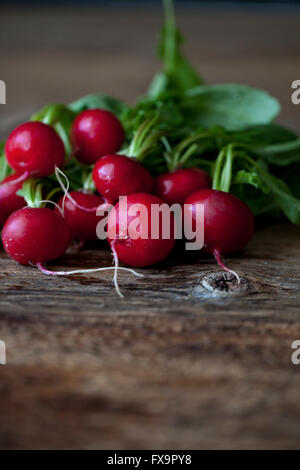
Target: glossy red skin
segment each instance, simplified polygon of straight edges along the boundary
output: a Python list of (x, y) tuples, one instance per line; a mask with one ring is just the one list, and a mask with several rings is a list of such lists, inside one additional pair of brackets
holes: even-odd
[[(94, 241), (98, 239), (96, 232), (97, 223), (101, 220), (101, 217), (97, 216), (96, 212), (87, 212), (75, 206), (75, 205), (70, 199), (66, 198), (64, 208), (64, 217), (71, 231), (72, 238), (84, 241)], [(86, 193), (79, 191), (72, 191), (68, 194), (80, 205), (88, 209), (96, 208), (104, 203), (104, 199), (98, 195)], [(63, 196), (58, 203), (61, 208), (62, 206)], [(58, 212), (58, 208), (54, 210)]]
[(63, 165), (65, 154), (64, 144), (53, 128), (45, 124), (38, 122), (28, 122), (19, 126), (12, 132), (7, 140), (5, 147), (5, 154), (8, 162), (13, 169), (19, 174), (29, 171), (31, 176), (38, 177), (46, 177), (54, 172), (55, 166), (59, 167)]
[(154, 193), (170, 205), (176, 203), (183, 204), (187, 197), (194, 192), (201, 189), (211, 188), (212, 181), (209, 175), (203, 170), (196, 168), (191, 168), (187, 169), (179, 169), (173, 172), (160, 175), (155, 178), (154, 189)]
[(27, 205), (23, 197), (16, 194), (22, 187), (23, 182), (21, 182), (14, 184), (5, 185), (5, 183), (10, 182), (19, 177), (15, 174), (9, 176), (3, 180), (0, 184), (0, 225), (3, 225), (7, 218), (14, 212), (18, 210)]
[(81, 162), (85, 164), (94, 164), (98, 159), (107, 154), (114, 153), (121, 149), (124, 139), (124, 130), (119, 120), (111, 112), (100, 109), (94, 109), (81, 112), (74, 121), (71, 131), (71, 138), (76, 158)]
[(204, 251), (211, 254), (216, 249), (222, 254), (226, 254), (241, 250), (252, 238), (254, 231), (254, 217), (248, 206), (234, 195), (225, 192), (209, 189), (203, 189), (192, 194), (186, 199), (185, 204), (189, 204), (188, 210), (192, 213), (193, 221), (193, 229), (195, 229), (195, 203), (204, 204)]
[[(129, 216), (124, 210), (120, 209), (120, 202), (115, 207), (116, 213), (116, 217), (113, 216), (113, 210), (110, 214), (108, 220), (108, 235), (110, 235), (114, 229), (117, 236), (114, 245), (119, 260), (128, 266), (139, 267), (146, 267), (163, 261), (170, 253), (175, 245), (174, 234), (174, 219), (171, 213), (171, 235), (170, 239), (144, 239), (140, 238), (134, 239), (129, 238), (125, 239), (118, 239), (119, 226), (124, 226), (124, 220), (130, 227), (130, 223), (139, 216)], [(151, 204), (164, 204), (161, 199), (153, 195), (142, 193), (137, 193), (127, 197), (127, 208), (134, 204), (144, 204), (148, 210), (148, 229), (151, 234)], [(114, 239), (109, 237), (108, 240), (111, 246)], [(161, 222), (159, 232), (161, 232)]]
[(93, 174), (93, 180), (98, 192), (109, 202), (113, 204), (118, 201), (119, 197), (140, 192), (149, 193), (152, 191), (153, 185), (153, 179), (151, 175), (137, 160), (121, 155), (107, 155), (98, 160), (94, 167)]
[(56, 259), (63, 255), (69, 246), (71, 239), (70, 230), (63, 217), (48, 208), (24, 208), (13, 213), (7, 220), (2, 231), (2, 240), (4, 248), (10, 257), (19, 263), (24, 265), (42, 263)]

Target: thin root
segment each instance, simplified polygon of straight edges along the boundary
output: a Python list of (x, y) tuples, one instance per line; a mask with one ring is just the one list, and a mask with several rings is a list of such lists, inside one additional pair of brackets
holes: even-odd
[(124, 297), (119, 288), (118, 281), (118, 269), (122, 269), (119, 266), (119, 261), (117, 253), (115, 247), (116, 240), (113, 240), (112, 244), (111, 242), (111, 247), (114, 260), (114, 272), (113, 281), (117, 294), (122, 298)]
[(90, 273), (106, 271), (110, 270), (114, 270), (115, 274), (114, 275), (114, 284), (118, 295), (122, 298), (124, 297), (120, 291), (117, 280), (116, 270), (119, 270), (129, 272), (137, 277), (143, 277), (143, 275), (130, 268), (119, 267), (118, 265), (113, 267), (94, 268), (90, 269), (83, 269), (68, 271), (59, 271), (55, 272), (55, 271), (48, 270), (44, 267), (42, 263), (37, 263), (36, 266), (42, 273), (46, 275), (59, 276), (65, 276)]
[[(58, 182), (61, 187), (62, 191), (63, 189), (64, 194), (62, 202), (62, 209), (64, 214), (65, 202), (66, 198), (67, 198), (72, 202), (74, 206), (83, 211), (89, 213), (96, 212), (98, 207), (88, 208), (85, 207), (77, 203), (72, 197), (69, 193), (69, 189), (70, 185), (68, 177), (57, 167), (55, 167), (55, 174)], [(60, 176), (61, 175), (65, 178), (66, 182), (66, 187), (64, 184)]]
[(238, 274), (233, 270), (229, 269), (224, 263), (221, 256), (220, 252), (216, 249), (213, 252), (213, 254), (218, 264), (223, 270), (232, 274), (236, 277), (238, 284), (240, 284), (240, 278)]

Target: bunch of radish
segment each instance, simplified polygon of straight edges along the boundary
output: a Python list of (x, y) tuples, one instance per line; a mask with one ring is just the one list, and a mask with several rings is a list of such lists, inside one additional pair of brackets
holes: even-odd
[[(211, 189), (212, 181), (207, 172), (199, 168), (182, 168), (154, 177), (150, 173), (134, 155), (124, 155), (121, 150), (126, 136), (121, 123), (111, 112), (101, 109), (92, 109), (78, 114), (72, 124), (70, 131), (72, 146), (72, 158), (89, 171), (89, 185), (78, 190), (69, 191), (68, 160), (62, 139), (52, 127), (42, 122), (28, 122), (17, 127), (8, 137), (5, 147), (6, 160), (15, 173), (4, 179), (0, 186), (0, 210), (2, 227), (2, 240), (5, 251), (18, 263), (35, 266), (45, 273), (55, 275), (66, 275), (78, 272), (89, 272), (94, 270), (64, 271), (54, 272), (46, 269), (45, 264), (63, 255), (74, 240), (82, 244), (89, 241), (97, 240), (97, 225), (103, 216), (98, 215), (98, 209), (111, 205), (115, 210), (114, 218), (109, 214), (107, 222), (108, 243), (114, 256), (115, 269), (114, 281), (118, 292), (117, 271), (120, 262), (131, 267), (147, 267), (163, 261), (172, 251), (175, 245), (175, 220), (171, 217), (167, 220), (170, 225), (170, 235), (167, 239), (162, 236), (162, 229), (160, 225), (157, 238), (131, 238), (128, 233), (121, 233), (135, 218), (142, 229), (138, 211), (132, 215), (131, 206), (145, 206), (148, 210), (146, 225), (151, 229), (151, 205), (189, 204), (192, 221), (197, 203), (203, 204), (205, 209), (204, 228), (205, 238), (204, 251), (213, 254), (220, 265), (225, 269), (220, 256), (242, 249), (251, 238), (254, 228), (254, 218), (249, 208), (234, 195)], [(63, 194), (56, 190), (47, 197), (42, 184), (48, 179), (58, 179)], [(29, 184), (36, 189), (34, 198), (24, 198), (19, 190)], [(127, 206), (122, 206), (122, 196), (127, 196)], [(107, 268), (94, 269), (100, 271)]]
[[(221, 268), (234, 274), (240, 283), (239, 275), (225, 265), (223, 257), (243, 249), (254, 234), (254, 217), (285, 217), (292, 223), (300, 225), (300, 209), (299, 188), (300, 140), (294, 132), (273, 122), (280, 110), (279, 101), (262, 90), (239, 84), (206, 84), (181, 51), (181, 36), (178, 32), (172, 0), (164, 0), (165, 22), (161, 32), (159, 54), (164, 67), (153, 79), (148, 90), (132, 107), (115, 98), (99, 94), (87, 95), (67, 105), (50, 103), (25, 123), (13, 130), (5, 143), (0, 143), (0, 219), (3, 247), (14, 260), (22, 264), (35, 266), (47, 275), (67, 275), (112, 270), (115, 287), (120, 296), (117, 276), (119, 270), (141, 277), (133, 268), (143, 268), (163, 262), (175, 248), (181, 222), (182, 232), (190, 243), (179, 244), (178, 249), (186, 249), (205, 234), (202, 252), (213, 256)], [(114, 266), (67, 271), (51, 271), (46, 264), (64, 255), (72, 242), (77, 249), (100, 239), (111, 252)], [(165, 207), (158, 219), (154, 219), (152, 207)], [(184, 209), (184, 216), (175, 217), (174, 206)], [(185, 228), (190, 223), (192, 238), (188, 238)], [(203, 216), (198, 224), (199, 206)], [(135, 235), (128, 229), (135, 226)]]

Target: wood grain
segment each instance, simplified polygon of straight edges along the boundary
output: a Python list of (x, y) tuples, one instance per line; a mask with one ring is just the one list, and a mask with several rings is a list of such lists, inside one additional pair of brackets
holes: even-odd
[[(17, 265), (2, 252), (0, 256), (0, 336), (7, 344), (7, 366), (0, 366), (0, 449), (83, 448), (133, 449), (236, 448), (298, 448), (300, 438), (299, 367), (291, 364), (291, 343), (300, 337), (300, 229), (287, 224), (259, 227), (253, 240), (244, 252), (226, 260), (243, 278), (240, 289), (230, 277), (223, 277), (212, 259), (191, 253), (185, 254), (180, 246), (164, 264), (143, 271), (145, 278), (139, 279), (120, 273), (120, 283), (125, 299), (116, 296), (112, 286), (112, 273), (56, 278), (43, 276), (38, 270)], [(2, 10), (0, 20), (0, 72), (8, 87), (8, 105), (0, 107), (0, 135), (48, 101), (69, 101), (84, 93), (96, 90), (113, 93), (131, 101), (144, 90), (157, 65), (152, 51), (160, 16), (158, 10), (99, 10), (59, 9), (50, 10)], [(239, 81), (266, 88), (281, 99), (283, 105), (282, 122), (298, 127), (299, 108), (290, 104), (290, 82), (299, 77), (299, 15), (287, 11), (241, 10), (204, 9), (180, 11), (180, 23), (190, 38), (188, 53), (210, 82)], [(52, 269), (109, 266), (113, 258), (104, 246), (96, 245), (79, 252), (71, 250)]]

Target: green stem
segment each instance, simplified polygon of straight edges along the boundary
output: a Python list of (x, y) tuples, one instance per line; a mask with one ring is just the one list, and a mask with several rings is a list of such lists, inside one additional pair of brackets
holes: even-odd
[(226, 147), (227, 146), (223, 147), (218, 156), (216, 160), (215, 166), (214, 168), (213, 183), (212, 188), (216, 190), (220, 190), (220, 184), (221, 172), (223, 161), (225, 157), (226, 153)]
[(211, 172), (212, 172), (214, 166), (214, 162), (204, 159), (195, 157), (197, 158), (191, 160), (193, 163), (194, 161), (193, 166), (205, 166), (209, 167)]
[(168, 74), (173, 71), (175, 66), (176, 44), (176, 23), (174, 7), (173, 0), (164, 0), (165, 23), (166, 31), (165, 55), (164, 59), (165, 70)]
[(230, 190), (232, 179), (232, 170), (233, 162), (235, 155), (233, 150), (234, 148), (234, 144), (225, 145), (217, 157), (214, 171), (213, 184), (213, 189), (220, 190), (220, 191), (229, 192)]
[(62, 191), (60, 187), (56, 187), (58, 188), (55, 188), (48, 193), (46, 197), (46, 200), (51, 200), (56, 193), (57, 195), (57, 193)]
[(96, 188), (95, 187), (93, 179), (93, 175), (91, 171), (89, 174), (86, 174), (86, 172), (84, 172), (83, 177), (83, 189), (88, 192), (90, 193), (94, 193)]
[(42, 195), (43, 183), (39, 183), (37, 179), (31, 178), (30, 178), (24, 182), (21, 190), (18, 191), (17, 194), (23, 196), (28, 206), (31, 207), (36, 208), (43, 207), (43, 202), (42, 204), (43, 199)]
[(2, 182), (5, 178), (11, 174), (12, 174), (12, 170), (9, 165), (6, 159), (4, 151), (4, 143), (2, 144), (1, 142), (0, 147), (0, 182)]
[(70, 155), (72, 151), (71, 145), (69, 137), (61, 123), (57, 122), (54, 126), (55, 129), (57, 133), (58, 133), (64, 144), (66, 153), (68, 155)]
[(51, 105), (49, 106), (50, 110), (46, 115), (42, 121), (44, 124), (51, 125), (53, 122), (55, 117), (56, 111), (56, 107), (54, 106), (51, 107)]
[(179, 161), (179, 165), (181, 166), (185, 164), (183, 163), (186, 163), (193, 153), (194, 154), (197, 150), (198, 146), (196, 143), (192, 145), (184, 152)]
[(136, 153), (136, 149), (137, 149), (144, 133), (145, 127), (146, 129), (150, 121), (147, 121), (143, 122), (136, 132), (132, 140), (128, 149), (128, 155), (133, 157)]
[(246, 154), (244, 158), (253, 166), (257, 169), (259, 173), (263, 175), (267, 180), (270, 180), (268, 173), (265, 171), (263, 169), (256, 161), (247, 155)]
[(166, 151), (170, 153), (172, 149), (170, 144), (167, 138), (163, 136), (161, 139), (162, 142), (166, 149)]
[(164, 134), (164, 132), (153, 129), (159, 117), (159, 113), (155, 113), (155, 114), (152, 118), (147, 120), (142, 123), (136, 132), (127, 150), (123, 150), (122, 153), (138, 160), (141, 161), (149, 154), (158, 143), (160, 139)]
[(231, 184), (232, 174), (232, 168), (234, 156), (233, 151), (233, 145), (229, 144), (227, 148), (226, 157), (226, 161), (222, 172), (220, 186), (221, 186), (221, 190), (225, 192), (229, 192)]
[(208, 132), (202, 132), (200, 133), (185, 139), (176, 146), (174, 150), (173, 156), (170, 156), (170, 161), (172, 162), (168, 165), (170, 171), (174, 171), (181, 165), (187, 162), (191, 155), (197, 151), (198, 145), (196, 142), (209, 136)]

